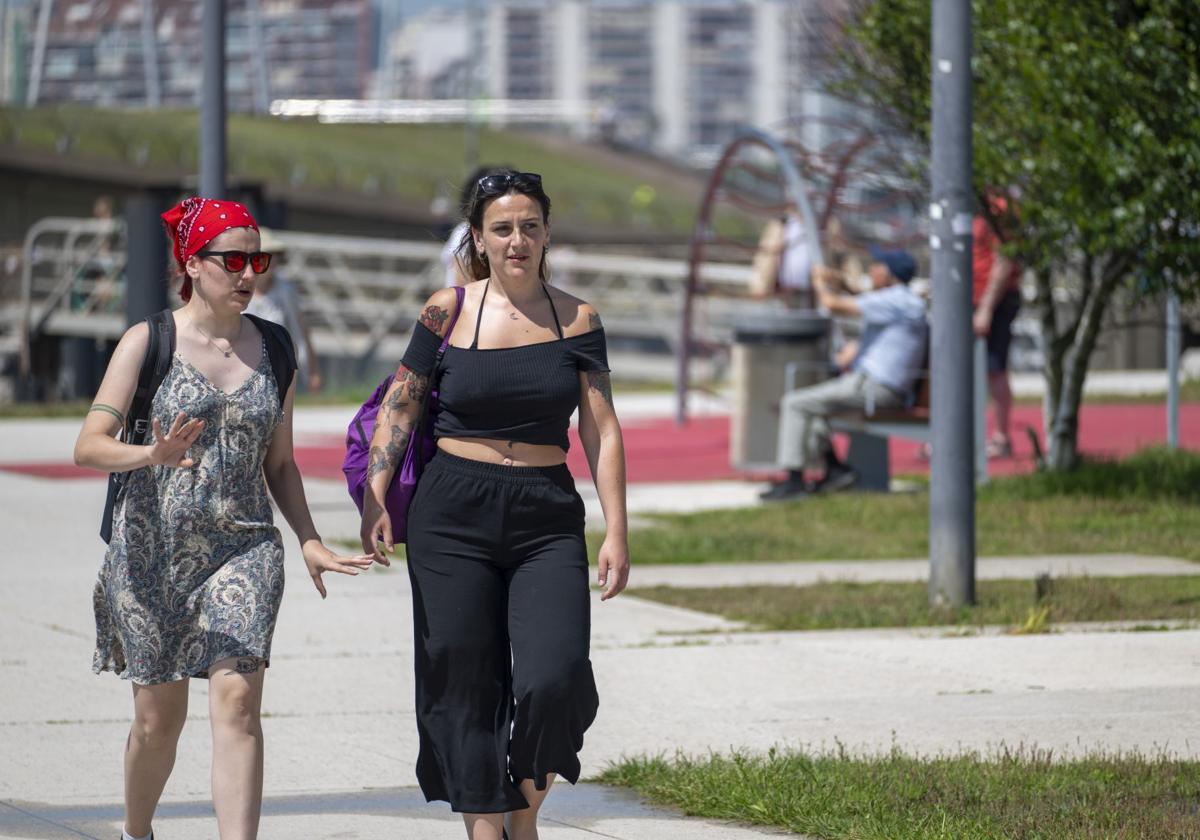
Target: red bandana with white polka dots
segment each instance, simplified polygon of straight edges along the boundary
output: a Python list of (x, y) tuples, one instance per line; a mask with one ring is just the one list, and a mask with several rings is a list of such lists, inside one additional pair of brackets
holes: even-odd
[(257, 230), (259, 226), (243, 204), (227, 200), (192, 197), (185, 200), (161, 216), (172, 240), (174, 257), (182, 270), (188, 259), (223, 232), (232, 228), (247, 227)]

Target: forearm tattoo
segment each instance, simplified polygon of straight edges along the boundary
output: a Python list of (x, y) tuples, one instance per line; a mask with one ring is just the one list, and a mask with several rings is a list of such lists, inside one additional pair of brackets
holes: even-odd
[(98, 411), (110, 414), (116, 418), (123, 425), (125, 421), (124, 415), (119, 411), (113, 407), (105, 404), (95, 403), (89, 409), (89, 413)]
[(367, 478), (368, 483), (378, 475), (398, 468), (412, 431), (406, 431), (394, 420), (412, 403), (421, 403), (428, 388), (429, 379), (401, 366), (394, 381), (383, 403), (383, 409), (377, 417), (378, 423), (388, 424), (389, 438), (386, 445), (373, 445), (369, 451)]
[(428, 305), (419, 318), (419, 322), (436, 334), (440, 336), (445, 325), (449, 318), (449, 313), (446, 309), (433, 305)]
[(587, 372), (586, 374), (589, 390), (594, 391), (600, 394), (610, 407), (613, 406), (613, 399), (610, 375), (606, 372)]
[(588, 314), (589, 324), (589, 330), (594, 331), (602, 328), (602, 324), (600, 316), (597, 313), (593, 312)]
[(370, 451), (367, 478), (368, 483), (377, 475), (398, 468), (401, 459), (407, 447), (411, 432), (403, 430), (399, 425), (391, 425), (390, 430), (390, 437), (386, 446), (372, 446)]

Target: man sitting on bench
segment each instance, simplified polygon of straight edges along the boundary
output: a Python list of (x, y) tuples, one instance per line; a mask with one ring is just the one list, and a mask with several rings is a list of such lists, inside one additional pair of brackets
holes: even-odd
[[(905, 251), (871, 248), (870, 290), (856, 295), (847, 293), (843, 274), (826, 266), (813, 267), (813, 285), (820, 306), (836, 317), (861, 317), (864, 325), (856, 356), (847, 372), (829, 381), (786, 393), (782, 399), (777, 456), (779, 468), (788, 470), (788, 477), (765, 491), (760, 498), (773, 501), (797, 498), (810, 493), (841, 490), (854, 485), (858, 475), (835, 456), (827, 416), (845, 411), (858, 411), (870, 417), (877, 408), (897, 408), (906, 406), (925, 354), (927, 327), (925, 304), (907, 285), (917, 270), (914, 258)], [(824, 476), (813, 485), (804, 480), (806, 469), (824, 468)]]

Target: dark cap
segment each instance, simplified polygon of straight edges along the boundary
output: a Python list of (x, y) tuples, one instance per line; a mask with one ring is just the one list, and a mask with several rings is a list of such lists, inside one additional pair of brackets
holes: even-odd
[(916, 262), (912, 255), (906, 251), (885, 249), (878, 246), (871, 246), (869, 249), (872, 259), (877, 262), (884, 264), (892, 275), (902, 282), (906, 284), (912, 279), (916, 272)]

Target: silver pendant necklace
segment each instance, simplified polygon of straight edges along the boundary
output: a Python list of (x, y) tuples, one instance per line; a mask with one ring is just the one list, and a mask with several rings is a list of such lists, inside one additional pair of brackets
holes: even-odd
[(223, 354), (226, 359), (230, 358), (234, 352), (234, 344), (240, 335), (241, 327), (240, 321), (238, 333), (230, 343), (230, 349), (226, 351), (219, 346), (212, 337), (189, 317), (189, 323), (216, 349)]

